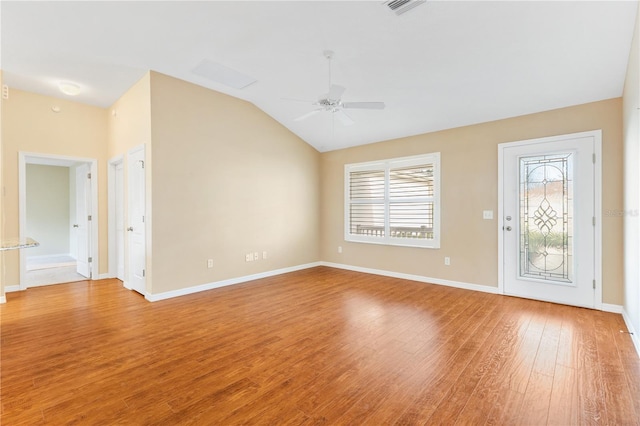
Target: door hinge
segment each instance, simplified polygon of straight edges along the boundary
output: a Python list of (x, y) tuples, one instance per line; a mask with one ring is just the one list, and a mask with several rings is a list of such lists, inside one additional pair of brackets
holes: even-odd
[(145, 168), (144, 160), (139, 160), (142, 170), (143, 169)]
[(88, 263), (91, 263), (92, 261), (92, 257), (88, 257)]
[(592, 155), (592, 160), (593, 164), (596, 164), (596, 155), (594, 152)]
[(142, 219), (143, 224), (145, 221), (145, 217), (143, 214)]
[(88, 179), (91, 179), (92, 176), (91, 173), (88, 173), (87, 176)]
[(595, 216), (593, 217), (592, 218), (592, 222), (593, 226), (596, 226), (596, 220)]
[(146, 275), (146, 271), (144, 268), (142, 271), (142, 276), (145, 277)]
[(594, 278), (593, 283), (593, 289), (596, 289), (596, 281)]
[(88, 215), (88, 221), (92, 221), (92, 215)]

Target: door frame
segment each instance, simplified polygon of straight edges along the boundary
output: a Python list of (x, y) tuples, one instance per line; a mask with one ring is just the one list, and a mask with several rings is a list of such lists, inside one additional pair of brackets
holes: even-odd
[(498, 221), (497, 225), (498, 241), (498, 293), (505, 294), (504, 275), (504, 233), (503, 229), (505, 225), (504, 218), (504, 150), (507, 148), (553, 142), (569, 139), (588, 138), (593, 138), (595, 155), (594, 176), (594, 213), (595, 217), (594, 254), (594, 275), (596, 282), (594, 308), (599, 310), (603, 309), (602, 294), (602, 176), (602, 129), (590, 131), (510, 142), (498, 144)]
[[(116, 186), (116, 169), (119, 165), (123, 165), (123, 174), (125, 171), (124, 155), (120, 155), (108, 160), (108, 241), (109, 247), (108, 251), (109, 255), (108, 272), (110, 278), (117, 278), (117, 255), (116, 250), (117, 238), (116, 220), (117, 216), (116, 205), (116, 197), (118, 189)], [(122, 191), (123, 201), (125, 200), (125, 181), (123, 178), (123, 186), (118, 190)], [(123, 220), (126, 220), (126, 208), (122, 207)], [(125, 255), (124, 270), (125, 268), (125, 279), (127, 276), (127, 264)], [(128, 288), (126, 278), (123, 283), (124, 288)], [(125, 249), (126, 251), (126, 242)]]
[[(99, 241), (98, 222), (99, 224), (98, 209), (98, 163), (96, 159), (27, 152), (19, 151), (18, 156), (19, 217), (19, 235), (21, 239), (27, 238), (26, 226), (27, 222), (26, 217), (26, 164), (33, 164), (67, 167), (72, 167), (81, 164), (88, 164), (90, 167), (90, 172), (92, 176), (91, 183), (91, 211), (92, 219), (89, 225), (90, 229), (89, 237), (90, 241), (88, 251), (89, 255), (93, 258), (90, 269), (91, 275), (91, 279), (96, 279), (99, 275), (99, 258), (98, 253)], [(20, 250), (20, 279), (19, 290), (24, 290), (27, 288), (26, 283), (26, 255), (25, 250)]]

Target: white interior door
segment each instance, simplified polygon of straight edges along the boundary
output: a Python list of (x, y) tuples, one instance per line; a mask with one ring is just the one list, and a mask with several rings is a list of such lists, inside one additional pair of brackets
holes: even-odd
[(91, 200), (91, 191), (90, 168), (88, 164), (83, 164), (76, 167), (76, 222), (74, 226), (77, 239), (77, 273), (87, 278), (91, 278), (90, 240), (91, 212), (90, 204)]
[(122, 161), (115, 166), (115, 214), (116, 246), (116, 260), (117, 264), (116, 271), (116, 277), (122, 281), (125, 281), (125, 239), (124, 196), (124, 166)]
[(76, 172), (77, 166), (69, 166), (69, 224), (70, 228), (69, 237), (69, 253), (73, 259), (78, 259), (78, 250), (77, 246), (78, 242), (77, 231), (77, 223), (76, 219), (77, 215), (76, 199), (77, 195)]
[(594, 308), (596, 299), (595, 164), (595, 137), (582, 134), (521, 143), (507, 144), (502, 145), (502, 231), (503, 289), (505, 294), (566, 304)]
[(128, 153), (128, 225), (127, 229), (129, 236), (128, 265), (128, 281), (130, 288), (144, 295), (146, 290), (145, 269), (146, 254), (145, 239), (145, 155), (144, 145), (133, 150)]

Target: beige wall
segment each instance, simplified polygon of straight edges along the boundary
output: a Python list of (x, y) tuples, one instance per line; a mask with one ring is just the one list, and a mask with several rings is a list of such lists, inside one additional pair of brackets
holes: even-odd
[[(32, 153), (47, 154), (98, 159), (99, 234), (100, 244), (99, 249), (100, 273), (107, 273), (107, 188), (106, 171), (107, 143), (107, 113), (105, 109), (13, 89), (11, 89), (9, 100), (2, 100), (2, 119), (3, 177), (6, 190), (3, 207), (5, 218), (5, 238), (17, 237), (19, 233), (18, 200), (18, 152), (23, 151)], [(9, 251), (5, 255), (6, 268), (3, 286), (19, 285), (19, 258), (18, 251)], [(57, 104), (61, 109), (61, 113), (54, 113), (51, 108)]]
[(108, 158), (111, 159), (120, 155), (126, 155), (126, 152), (132, 148), (141, 144), (150, 142), (151, 135), (150, 88), (150, 74), (148, 73), (135, 84), (116, 102), (108, 109)]
[[(149, 212), (153, 212), (148, 251), (149, 293), (155, 294), (222, 280), (323, 260), (338, 263), (489, 286), (497, 286), (497, 222), (482, 220), (482, 210), (497, 210), (497, 147), (499, 143), (598, 129), (603, 129), (603, 210), (622, 210), (622, 99), (610, 100), (320, 154), (250, 103), (151, 71), (108, 110), (15, 90), (2, 106), (3, 177), (7, 188), (2, 210), (6, 217), (5, 237), (17, 236), (17, 151), (23, 151), (93, 158), (99, 159), (100, 199), (100, 273), (107, 272), (107, 233), (106, 161), (141, 143), (147, 143)], [(437, 151), (442, 153), (442, 241), (440, 250), (419, 249), (347, 243), (343, 239), (343, 164)], [(623, 304), (622, 267), (622, 217), (603, 217), (604, 303)], [(18, 256), (8, 252), (4, 285), (18, 285)], [(268, 252), (268, 259), (245, 262), (246, 252)], [(57, 115), (50, 111), (53, 104), (60, 105), (63, 112)], [(443, 266), (443, 256), (451, 256), (452, 266)], [(205, 267), (208, 258), (214, 259), (214, 269)], [(342, 254), (337, 253), (337, 246), (345, 248)]]
[(26, 222), (28, 235), (40, 243), (40, 246), (32, 248), (27, 251), (27, 256), (57, 255), (70, 253), (70, 189), (69, 168), (66, 167), (26, 164)]
[[(498, 180), (497, 145), (501, 143), (599, 129), (603, 130), (603, 210), (622, 210), (622, 137), (621, 133), (622, 101), (618, 98), (589, 104), (394, 140), (325, 153), (321, 157), (322, 212), (321, 257), (324, 261), (434, 278), (495, 287), (498, 282), (498, 261), (497, 220), (482, 220), (482, 210), (493, 210), (497, 215), (498, 203), (497, 184)], [(441, 249), (421, 249), (345, 242), (343, 236), (344, 208), (344, 164), (420, 154), (441, 151), (441, 214)], [(613, 304), (622, 304), (623, 297), (622, 276), (622, 217), (603, 217), (603, 302)], [(451, 266), (444, 266), (444, 256), (451, 257)], [(337, 246), (343, 246), (343, 253), (338, 255)]]
[[(221, 280), (319, 261), (319, 153), (250, 103), (157, 73), (151, 72), (151, 88), (153, 209), (152, 264), (154, 294)], [(251, 262), (245, 262), (245, 253), (267, 251), (268, 259)], [(215, 268), (207, 269), (208, 258), (214, 259)]]
[(640, 121), (639, 117), (640, 95), (640, 7), (637, 16), (625, 83), (623, 101), (624, 118), (623, 118), (625, 173), (625, 214), (624, 218), (625, 232), (624, 250), (625, 262), (625, 289), (624, 308), (631, 321), (636, 332), (640, 332), (640, 217), (638, 213), (640, 209)]

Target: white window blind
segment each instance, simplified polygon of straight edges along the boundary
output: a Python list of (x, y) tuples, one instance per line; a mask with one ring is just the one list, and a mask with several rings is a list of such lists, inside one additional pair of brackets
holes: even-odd
[(392, 159), (379, 162), (349, 164), (345, 166), (345, 240), (350, 241), (435, 248), (439, 248), (439, 152), (420, 156)]

